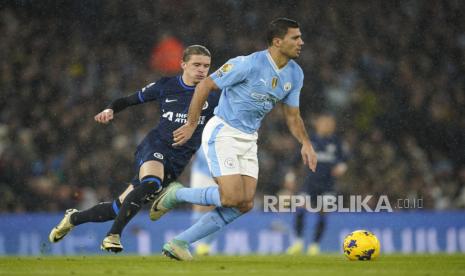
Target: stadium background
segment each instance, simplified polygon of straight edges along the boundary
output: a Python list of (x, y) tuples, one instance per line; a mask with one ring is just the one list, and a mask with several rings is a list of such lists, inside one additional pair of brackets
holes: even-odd
[[(299, 61), (306, 75), (301, 98), (301, 109), (309, 130), (312, 114), (328, 110), (336, 114), (339, 122), (338, 130), (350, 155), (348, 173), (337, 182), (341, 194), (388, 195), (390, 199), (423, 198), (423, 208), (415, 211), (419, 218), (445, 210), (454, 210), (450, 217), (457, 223), (457, 250), (465, 251), (465, 225), (452, 214), (463, 218), (465, 203), (465, 24), (463, 17), (465, 1), (271, 1), (266, 4), (260, 1), (4, 1), (0, 5), (0, 206), (1, 231), (15, 231), (11, 219), (24, 219), (40, 223), (31, 213), (51, 213), (58, 219), (57, 213), (71, 207), (84, 208), (117, 195), (133, 174), (133, 151), (146, 132), (155, 124), (158, 112), (153, 105), (133, 108), (120, 114), (111, 126), (100, 126), (93, 121), (93, 116), (112, 99), (131, 93), (163, 75), (172, 73), (172, 60), (166, 56), (166, 48), (175, 53), (179, 45), (204, 44), (213, 52), (213, 71), (229, 58), (265, 48), (264, 31), (271, 18), (287, 16), (300, 21), (305, 45)], [(259, 211), (262, 195), (282, 192), (284, 177), (289, 170), (297, 172), (297, 183), (302, 179), (298, 145), (289, 134), (278, 109), (267, 117), (261, 130), (259, 144), (260, 173), (256, 207)], [(183, 175), (182, 182), (187, 184), (189, 175)], [(162, 56), (167, 62), (158, 62)]]

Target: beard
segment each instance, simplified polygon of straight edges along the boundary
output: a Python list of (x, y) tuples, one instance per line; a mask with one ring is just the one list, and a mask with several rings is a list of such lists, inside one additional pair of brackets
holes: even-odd
[(282, 52), (287, 58), (291, 59), (295, 59), (299, 57), (300, 53), (298, 53), (294, 51), (290, 51), (292, 50), (288, 51)]

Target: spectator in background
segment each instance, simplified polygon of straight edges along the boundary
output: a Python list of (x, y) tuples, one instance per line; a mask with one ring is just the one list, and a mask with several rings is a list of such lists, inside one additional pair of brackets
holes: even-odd
[(182, 60), (183, 51), (184, 51), (181, 41), (173, 36), (169, 34), (163, 34), (161, 40), (154, 46), (152, 50), (151, 61), (150, 65), (152, 70), (159, 72), (163, 75), (174, 75), (180, 71), (179, 64), (179, 60)]

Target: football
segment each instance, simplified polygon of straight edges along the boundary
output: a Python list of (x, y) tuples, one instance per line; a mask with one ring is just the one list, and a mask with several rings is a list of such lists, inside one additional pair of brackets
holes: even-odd
[(356, 230), (345, 237), (343, 244), (343, 251), (345, 256), (350, 260), (372, 260), (376, 259), (379, 255), (380, 251), (380, 243), (378, 239), (372, 232), (364, 230)]

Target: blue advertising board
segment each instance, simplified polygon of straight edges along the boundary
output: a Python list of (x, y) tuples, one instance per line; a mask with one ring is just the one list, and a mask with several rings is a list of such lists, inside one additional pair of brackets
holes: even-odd
[[(368, 213), (330, 213), (327, 220), (328, 226), (321, 243), (322, 252), (340, 252), (343, 237), (353, 230), (366, 229), (374, 232), (380, 240), (383, 254), (394, 252), (407, 253), (465, 252), (465, 212), (438, 212), (418, 212)], [(32, 214), (0, 214), (0, 255), (68, 255), (103, 254), (99, 249), (101, 241), (110, 227), (110, 222), (85, 224), (77, 227), (61, 242), (54, 244), (48, 242), (49, 231), (61, 220), (62, 214), (36, 213)], [(282, 254), (294, 238), (292, 228), (294, 217), (292, 213), (266, 213), (255, 211), (241, 217), (223, 230), (213, 245), (214, 253), (234, 255), (253, 254)], [(142, 255), (159, 254), (163, 243), (191, 225), (190, 213), (186, 211), (176, 211), (168, 214), (157, 222), (150, 222), (147, 212), (142, 212), (128, 224), (123, 235), (124, 254), (137, 254)], [(313, 227), (316, 220), (316, 214), (308, 213), (305, 237), (312, 237)]]

